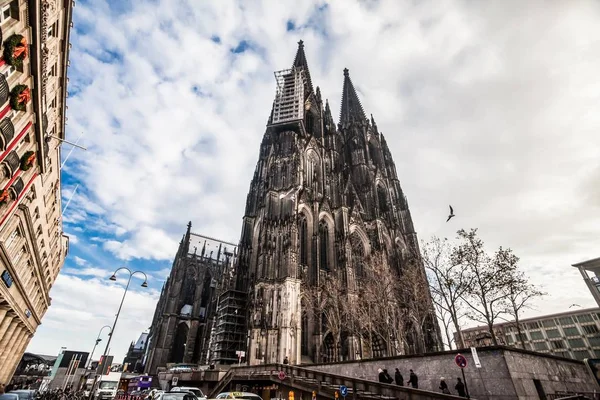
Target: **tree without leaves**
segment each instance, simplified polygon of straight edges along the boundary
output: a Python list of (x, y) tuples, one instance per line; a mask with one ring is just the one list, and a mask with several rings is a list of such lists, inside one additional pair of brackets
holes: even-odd
[(343, 293), (343, 287), (342, 282), (338, 275), (333, 273), (323, 273), (320, 278), (319, 285), (310, 285), (303, 282), (302, 294), (307, 313), (311, 314), (320, 325), (323, 320), (326, 330), (323, 334), (324, 339), (328, 333), (332, 335), (333, 343), (333, 360), (328, 361), (340, 361), (340, 356), (339, 352), (341, 341), (342, 330), (346, 327), (348, 314), (346, 298)]
[[(462, 298), (467, 292), (470, 286), (470, 277), (463, 265), (452, 261), (456, 261), (451, 258), (452, 251), (447, 239), (441, 239), (434, 236), (429, 242), (423, 244), (422, 257), (424, 265), (428, 273), (432, 296), (433, 301), (436, 306), (439, 316), (447, 314), (451, 322), (458, 337), (457, 343), (458, 348), (464, 348), (465, 346), (460, 325), (462, 303)], [(449, 347), (452, 349), (449, 331), (449, 326), (442, 316), (441, 320), (444, 326)]]
[(514, 273), (511, 279), (507, 284), (508, 296), (507, 298), (509, 305), (507, 312), (514, 320), (514, 324), (517, 330), (519, 340), (523, 349), (525, 349), (525, 345), (521, 330), (520, 313), (523, 309), (530, 307), (531, 301), (546, 294), (538, 289), (536, 286), (530, 283), (523, 272), (516, 270), (516, 264), (519, 259), (515, 256), (511, 261), (515, 263), (515, 268)]
[(485, 252), (483, 241), (478, 238), (476, 228), (468, 232), (464, 230), (458, 231), (458, 238), (463, 241), (459, 246), (454, 248), (451, 255), (452, 262), (466, 269), (466, 274), (470, 283), (468, 289), (461, 298), (469, 308), (468, 318), (486, 324), (494, 345), (499, 344), (493, 326), (498, 318), (507, 312), (509, 295), (508, 284), (514, 275), (516, 266), (515, 257), (511, 250), (500, 247), (496, 253), (491, 257)]

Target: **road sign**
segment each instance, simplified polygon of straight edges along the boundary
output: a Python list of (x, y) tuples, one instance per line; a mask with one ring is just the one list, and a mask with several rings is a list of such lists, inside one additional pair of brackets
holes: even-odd
[(348, 388), (346, 386), (342, 385), (339, 388), (340, 393), (342, 397), (346, 397), (348, 393)]
[(463, 355), (459, 354), (458, 353), (455, 357), (455, 362), (458, 367), (462, 368), (466, 368), (468, 364), (467, 360)]
[(178, 377), (173, 377), (172, 380), (172, 386), (177, 386), (178, 384)]
[(479, 358), (475, 347), (471, 347), (471, 352), (475, 366), (477, 367), (475, 368), (481, 368), (481, 363)]
[(281, 380), (285, 380), (286, 378), (286, 373), (283, 371), (279, 371), (278, 376), (279, 379)]

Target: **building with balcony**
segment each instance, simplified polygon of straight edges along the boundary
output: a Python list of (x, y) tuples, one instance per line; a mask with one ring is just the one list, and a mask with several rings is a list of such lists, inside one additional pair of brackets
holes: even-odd
[[(600, 307), (590, 309), (583, 309), (520, 320), (521, 337), (519, 338), (518, 330), (514, 321), (494, 325), (494, 330), (499, 345), (511, 346), (542, 353), (580, 360), (588, 358), (600, 358)], [(466, 347), (482, 347), (492, 345), (492, 339), (487, 327), (481, 326), (463, 330), (462, 333)], [(456, 332), (454, 338), (458, 340)]]
[(0, 383), (8, 383), (51, 302), (49, 292), (64, 262), (68, 249), (68, 237), (63, 234), (61, 211), (60, 145), (65, 133), (69, 38), (74, 0), (0, 0), (0, 96)]

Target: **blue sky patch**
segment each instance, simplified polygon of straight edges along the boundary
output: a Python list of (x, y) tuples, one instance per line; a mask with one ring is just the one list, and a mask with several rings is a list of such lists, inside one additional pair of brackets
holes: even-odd
[(237, 54), (242, 53), (248, 49), (252, 47), (251, 46), (249, 42), (245, 40), (241, 40), (236, 47), (231, 50), (231, 52)]
[(221, 42), (221, 40), (219, 36), (215, 35), (211, 36), (211, 41), (213, 41), (215, 43), (220, 44)]

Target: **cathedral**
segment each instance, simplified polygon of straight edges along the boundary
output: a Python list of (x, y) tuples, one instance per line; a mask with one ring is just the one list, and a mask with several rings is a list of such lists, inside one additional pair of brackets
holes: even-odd
[[(319, 87), (313, 87), (303, 45), (300, 40), (292, 68), (275, 73), (277, 88), (246, 202), (240, 242), (238, 246), (192, 233), (189, 225), (158, 303), (148, 338), (145, 371), (151, 374), (170, 363), (190, 364), (279, 363), (286, 361), (293, 364), (352, 360), (440, 350), (441, 339), (407, 201), (400, 184), (390, 150), (373, 117), (367, 118), (347, 70), (343, 74), (343, 89), (339, 124), (335, 123), (327, 100), (323, 101)], [(371, 310), (361, 313), (347, 305), (364, 304), (393, 311), (376, 321)], [(375, 323), (389, 325), (395, 315), (395, 329), (377, 329)], [(371, 297), (367, 297), (369, 276), (371, 280)], [(337, 315), (331, 312), (331, 307), (338, 307)], [(326, 297), (337, 304), (325, 304)]]
[[(343, 73), (343, 89), (339, 122), (336, 126), (327, 100), (323, 101), (319, 87), (314, 88), (301, 40), (291, 69), (276, 72), (277, 89), (247, 199), (236, 268), (236, 290), (248, 292), (246, 321), (248, 332), (246, 361), (250, 364), (282, 362), (286, 358), (290, 363), (325, 362), (439, 350), (440, 338), (424, 269), (420, 260), (418, 242), (406, 198), (402, 190), (390, 149), (372, 117), (367, 119), (347, 69)], [(344, 286), (339, 289), (339, 298), (348, 303), (353, 295), (360, 302), (361, 278), (375, 260), (383, 260), (384, 274), (402, 282), (404, 269), (412, 262), (420, 272), (411, 278), (422, 286), (421, 301), (426, 309), (426, 316), (419, 331), (409, 323), (402, 334), (402, 350), (392, 353), (376, 347), (374, 339), (369, 349), (361, 345), (361, 336), (349, 330), (335, 334), (341, 337), (334, 339), (323, 318), (315, 314), (307, 295), (320, 297), (309, 288), (316, 287), (329, 275), (340, 279)], [(389, 307), (401, 307), (400, 303), (390, 303)]]
[(168, 278), (163, 287), (146, 341), (146, 352), (143, 362), (145, 372), (153, 375), (157, 373), (159, 367), (164, 367), (168, 364), (207, 364), (211, 361), (213, 349), (212, 339), (217, 321), (217, 305), (220, 294), (233, 285), (233, 270), (236, 254), (236, 245), (192, 232), (190, 222), (181, 241)]

